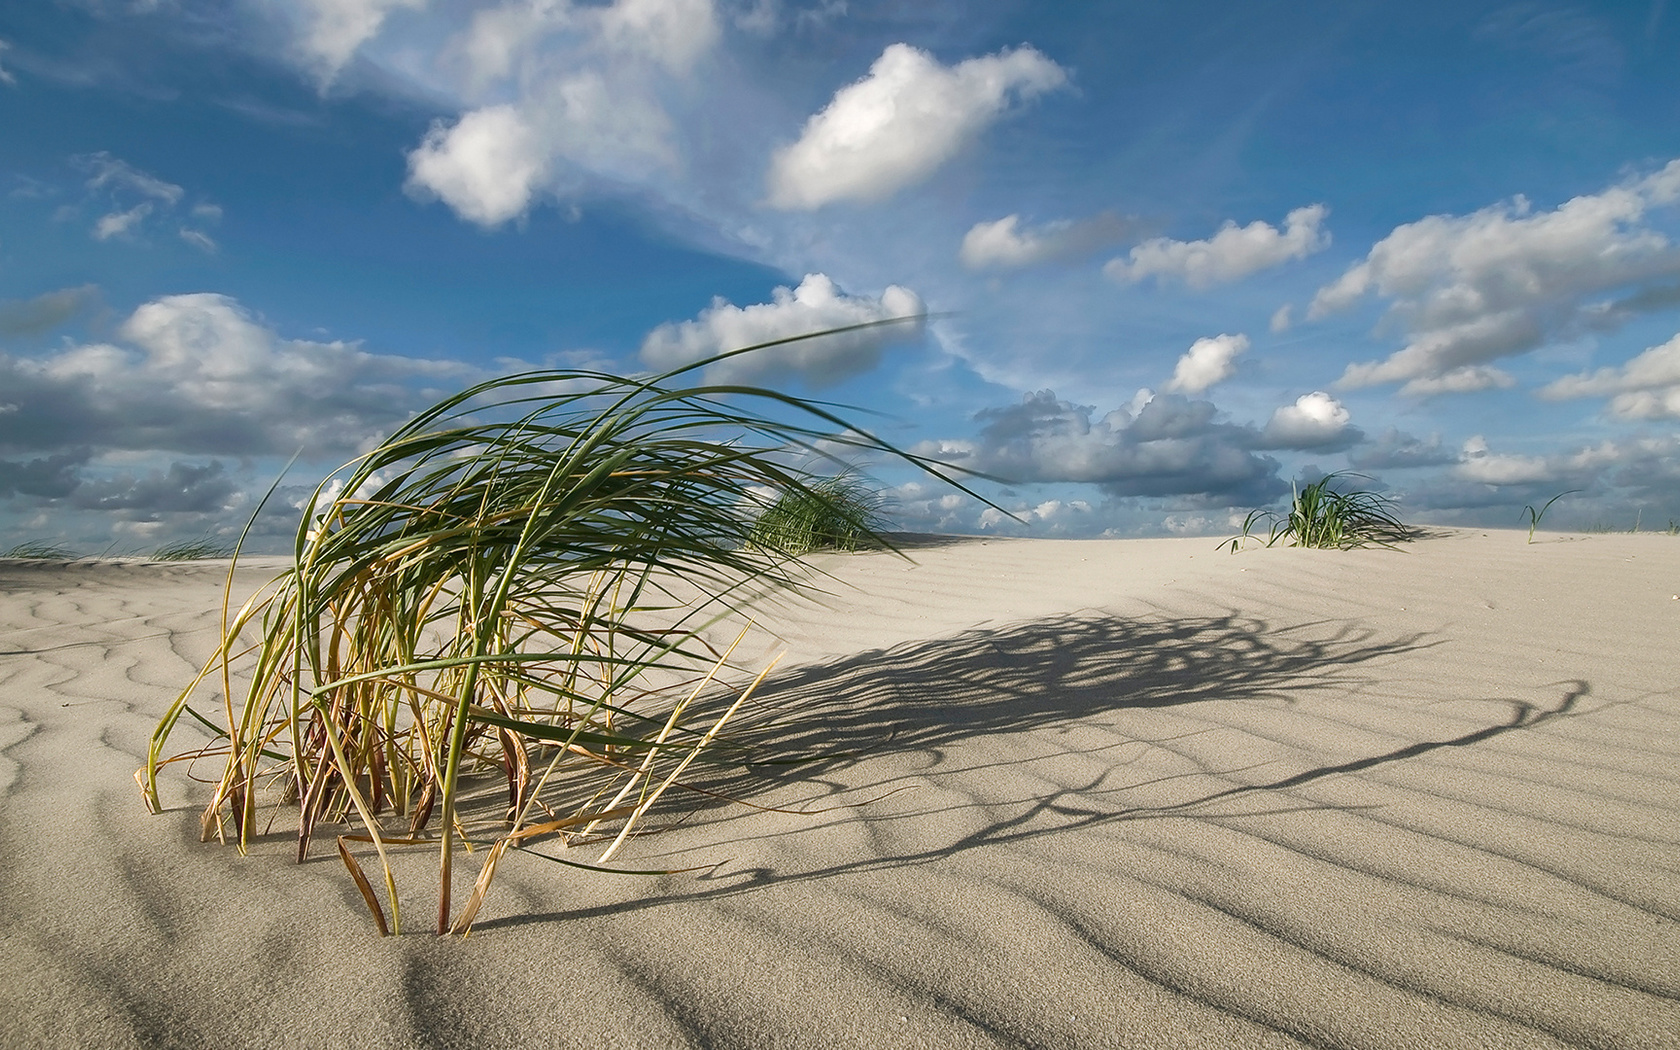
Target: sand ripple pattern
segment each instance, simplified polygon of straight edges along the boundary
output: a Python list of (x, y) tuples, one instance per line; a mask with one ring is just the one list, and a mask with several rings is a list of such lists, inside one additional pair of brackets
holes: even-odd
[(221, 579), (215, 566), (0, 567), (0, 893), (10, 917), (0, 947), (0, 1043), (6, 1046), (827, 1047), (1680, 1047), (1680, 539), (1640, 535), (1525, 544), (1521, 533), (1457, 533), (1395, 552), (1260, 551), (1229, 558), (1207, 541), (953, 543), (916, 548), (914, 564), (881, 555), (826, 558), (831, 593), (819, 603), (783, 603), (750, 659), (787, 647), (791, 658), (741, 724), (737, 737), (805, 763), (714, 774), (706, 785), (802, 814), (724, 807), (699, 796), (668, 810), (669, 831), (641, 840), (627, 866), (700, 868), (686, 875), (614, 879), (543, 862), (556, 845), (511, 858), (477, 932), (467, 942), (376, 938), (334, 858), (289, 865), (284, 833), (246, 857), (198, 843), (187, 783), (174, 783), (176, 811), (147, 818), (130, 779), (156, 714), (212, 641)]

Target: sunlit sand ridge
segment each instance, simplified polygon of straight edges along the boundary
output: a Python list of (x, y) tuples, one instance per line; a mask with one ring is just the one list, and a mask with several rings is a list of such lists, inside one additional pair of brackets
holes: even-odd
[[(1231, 557), (1208, 540), (924, 542), (906, 553), (816, 556), (833, 576), (821, 601), (776, 603), (736, 656), (743, 668), (789, 653), (734, 732), (809, 764), (703, 775), (696, 783), (781, 811), (758, 811), (691, 794), (662, 803), (663, 833), (634, 840), (614, 861), (632, 869), (696, 869), (669, 876), (606, 876), (546, 862), (541, 855), (595, 859), (552, 843), (509, 855), (470, 939), (378, 938), (358, 892), (328, 847), (299, 867), (284, 815), (248, 855), (198, 840), (200, 789), (170, 766), (160, 817), (147, 815), (132, 780), (158, 716), (216, 643), (224, 564), (0, 563), (1, 897), (8, 913), (0, 959), (0, 1044), (11, 1046), (1361, 1046), (1680, 1046), (1680, 599), (1680, 539), (1461, 531), (1387, 551), (1249, 550)], [(235, 582), (248, 594), (279, 564), (255, 562)]]

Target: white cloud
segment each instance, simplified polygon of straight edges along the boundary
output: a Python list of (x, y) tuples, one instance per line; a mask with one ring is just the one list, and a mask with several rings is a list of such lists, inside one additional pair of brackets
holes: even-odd
[(314, 453), (351, 452), (436, 395), (423, 386), (439, 379), (452, 386), (476, 374), (460, 364), (370, 354), (351, 343), (283, 339), (226, 296), (204, 293), (165, 297), (142, 305), (117, 329), (118, 342), (74, 345), (42, 358), (0, 357), (0, 389), (17, 409), (0, 415), (0, 452), (51, 451), (77, 447), (233, 455), (288, 453), (303, 445)]
[(644, 185), (657, 174), (678, 169), (677, 129), (660, 94), (688, 80), (697, 62), (716, 45), (719, 30), (711, 0), (619, 0), (607, 6), (573, 4), (567, 0), (514, 0), (477, 13), (468, 27), (445, 48), (445, 63), (459, 70), (461, 96), (484, 103), (470, 107), (454, 122), (436, 121), (419, 146), (409, 154), (409, 192), (439, 197), (465, 219), (492, 227), (524, 214), (540, 192), (571, 193), (593, 178), (621, 185)]
[(1172, 377), (1164, 386), (1165, 390), (1197, 394), (1230, 377), (1235, 372), (1235, 359), (1247, 350), (1250, 344), (1246, 335), (1240, 333), (1235, 335), (1223, 334), (1217, 336), (1198, 339), (1178, 361)]
[(1156, 237), (1133, 248), (1127, 257), (1113, 259), (1104, 266), (1104, 273), (1119, 282), (1136, 282), (1150, 276), (1180, 279), (1192, 288), (1204, 289), (1218, 283), (1230, 282), (1327, 248), (1331, 235), (1321, 228), (1329, 209), (1320, 203), (1290, 211), (1282, 231), (1260, 220), (1241, 227), (1228, 220), (1211, 239), (1188, 242)]
[(1602, 368), (1592, 372), (1563, 377), (1549, 384), (1538, 392), (1543, 399), (1558, 400), (1587, 397), (1611, 397), (1609, 409), (1613, 415), (1628, 419), (1680, 418), (1680, 333), (1666, 342), (1649, 348), (1618, 368)]
[(397, 9), (423, 7), (426, 0), (302, 0), (300, 11), (304, 24), (299, 44), (307, 60), (324, 82), (330, 82), (363, 44), (377, 35), (388, 16)]
[(1277, 476), (1278, 462), (1250, 451), (1258, 436), (1253, 428), (1217, 422), (1215, 405), (1167, 393), (1149, 399), (1134, 411), (1121, 407), (1093, 421), (1093, 409), (1058, 399), (1050, 390), (1027, 395), (1019, 405), (983, 410), (976, 418), (983, 424), (978, 440), (930, 442), (917, 447), (916, 452), (1018, 483), (1074, 482), (1095, 484), (1113, 496), (1191, 496), (1228, 505), (1266, 503), (1286, 489)]
[[(1407, 345), (1381, 362), (1350, 364), (1340, 383), (1350, 387), (1412, 381), (1412, 393), (1482, 389), (1502, 382), (1503, 373), (1482, 367), (1489, 361), (1534, 349), (1560, 333), (1615, 324), (1634, 311), (1656, 308), (1666, 301), (1663, 290), (1638, 286), (1680, 273), (1680, 251), (1646, 222), (1649, 210), (1673, 204), (1680, 195), (1680, 160), (1654, 174), (1592, 195), (1578, 196), (1550, 211), (1533, 214), (1523, 197), (1464, 216), (1437, 215), (1398, 227), (1372, 248), (1365, 259), (1317, 292), (1308, 316), (1316, 318), (1347, 308), (1371, 293), (1390, 300), (1389, 318), (1406, 333)], [(1587, 297), (1632, 287), (1636, 294), (1613, 303), (1588, 303)]]
[(1270, 318), (1269, 329), (1272, 333), (1277, 334), (1288, 331), (1292, 326), (1292, 304), (1286, 303), (1278, 308)]
[(864, 78), (839, 90), (826, 108), (809, 118), (798, 141), (775, 151), (768, 174), (769, 204), (781, 209), (813, 209), (838, 200), (877, 201), (922, 181), (976, 139), (1014, 101), (1027, 100), (1065, 84), (1066, 71), (1030, 46), (945, 66), (923, 51), (898, 42), (887, 47)]
[(920, 336), (924, 306), (914, 291), (891, 285), (877, 298), (844, 295), (825, 274), (810, 274), (795, 289), (775, 288), (772, 302), (739, 307), (717, 298), (696, 320), (661, 325), (647, 336), (640, 351), (643, 360), (653, 368), (668, 370), (732, 350), (776, 340), (848, 326), (902, 318), (916, 319), (906, 324), (891, 324), (772, 347), (706, 367), (708, 381), (726, 382), (755, 380), (778, 374), (794, 374), (815, 385), (830, 384), (875, 368), (885, 344)]
[(1362, 439), (1362, 433), (1350, 424), (1352, 415), (1343, 405), (1325, 392), (1315, 391), (1298, 398), (1293, 404), (1278, 407), (1262, 431), (1259, 447), (1308, 451), (1330, 451), (1348, 447)]
[(513, 105), (500, 105), (468, 112), (452, 128), (436, 121), (419, 147), (409, 155), (409, 189), (413, 192), (435, 194), (464, 218), (489, 227), (521, 215), (529, 206), (535, 189), (545, 173), (546, 162), (541, 145)]
[(142, 202), (127, 210), (109, 213), (100, 218), (91, 231), (94, 238), (103, 241), (128, 234), (152, 212), (154, 206), (149, 202)]
[(996, 221), (976, 223), (966, 234), (959, 251), (959, 260), (966, 267), (977, 270), (986, 268), (1011, 269), (1086, 255), (1129, 234), (1134, 224), (1113, 213), (1103, 213), (1085, 220), (1056, 220), (1037, 227), (1021, 227), (1018, 215), (1012, 214)]
[[(10, 86), (16, 86), (16, 81), (15, 76), (0, 66), (0, 82)], [(0, 40), (0, 54), (9, 49), (12, 45), (8, 42), (4, 40)]]

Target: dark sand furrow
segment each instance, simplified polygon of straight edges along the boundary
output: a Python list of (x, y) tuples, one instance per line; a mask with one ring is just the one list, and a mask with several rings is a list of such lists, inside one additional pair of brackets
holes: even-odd
[[(1571, 1045), (1615, 1045), (1599, 1022), (1601, 1015), (1624, 1016), (1635, 1011), (1680, 1024), (1680, 1012), (1637, 998), (1630, 1000), (1625, 989), (1606, 989), (1595, 974), (1580, 980), (1559, 970), (1548, 977), (1531, 971), (1488, 974), (1489, 954), (1477, 951), (1457, 967), (1447, 958), (1438, 958), (1428, 971), (1417, 966), (1417, 959), (1439, 956), (1444, 942), (1426, 927), (1414, 927), (1399, 915), (1371, 915), (1362, 920), (1374, 926), (1369, 934), (1357, 933), (1344, 923), (1325, 923), (1326, 915), (1349, 914), (1366, 895), (1363, 888), (1349, 887), (1330, 895), (1297, 896), (1256, 895), (1240, 880), (1219, 877), (1215, 870), (1203, 870), (1192, 880), (1155, 882), (1254, 929), (1256, 933), (1293, 946), (1344, 969), (1394, 988), (1485, 1016), (1504, 1019), (1523, 1028), (1546, 1032)], [(1444, 969), (1457, 974), (1453, 981), (1442, 981), (1436, 974)], [(1309, 978), (1313, 983), (1333, 980), (1324, 974)], [(1335, 930), (1348, 930), (1341, 938)]]

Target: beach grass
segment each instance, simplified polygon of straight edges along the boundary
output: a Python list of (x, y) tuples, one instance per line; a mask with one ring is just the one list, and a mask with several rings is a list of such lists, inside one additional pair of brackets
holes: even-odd
[[(159, 721), (140, 780), (148, 806), (158, 810), (158, 773), (173, 763), (219, 762), (202, 833), (247, 848), (265, 825), (258, 810), (293, 806), (300, 862), (319, 831), (337, 825), (338, 851), (382, 933), (403, 925), (392, 857), (397, 850), (429, 846), (438, 858), (437, 932), (468, 932), (505, 855), (545, 836), (606, 845), (587, 867), (603, 867), (643, 824), (649, 810), (706, 753), (768, 668), (739, 672), (703, 632), (766, 591), (807, 585), (790, 543), (759, 526), (757, 492), (797, 493), (819, 522), (842, 522), (853, 543), (877, 538), (855, 490), (800, 466), (846, 450), (893, 456), (962, 488), (942, 467), (858, 431), (823, 406), (763, 388), (684, 384), (682, 375), (703, 363), (653, 378), (628, 378), (585, 370), (545, 370), (498, 378), (443, 400), (323, 482), (306, 505), (295, 536), (292, 566), (235, 609), (230, 571), (218, 651)], [(463, 847), (480, 859), (479, 875), (463, 908), (452, 908), (452, 870)], [(209, 730), (211, 741), (168, 756), (168, 743), (183, 723)], [(379, 890), (356, 856), (370, 845), (378, 860)]]
[(75, 550), (53, 542), (36, 540), (19, 543), (0, 554), (3, 558), (41, 560), (74, 560), (80, 556)]
[(234, 548), (230, 545), (209, 539), (197, 539), (166, 544), (156, 549), (151, 557), (156, 561), (193, 561), (226, 558), (232, 556)]
[(1555, 495), (1537, 510), (1532, 505), (1524, 506), (1523, 513), (1527, 516), (1529, 524), (1527, 542), (1532, 545), (1535, 531), (1546, 513), (1554, 503), (1565, 496), (1581, 490), (1566, 490)]
[(1260, 539), (1260, 529), (1265, 528), (1263, 546), (1285, 545), (1326, 549), (1350, 549), (1371, 546), (1389, 547), (1412, 538), (1415, 531), (1394, 516), (1394, 499), (1370, 490), (1339, 488), (1337, 482), (1344, 478), (1369, 478), (1357, 473), (1338, 470), (1306, 486), (1294, 487), (1290, 508), (1283, 514), (1261, 508), (1250, 512), (1242, 523), (1240, 534), (1219, 545), (1236, 553), (1247, 541)]
[(760, 514), (752, 525), (751, 538), (754, 544), (791, 555), (797, 555), (820, 550), (856, 550), (861, 547), (875, 545), (883, 523), (880, 514), (882, 503), (880, 495), (863, 479), (851, 473), (843, 473), (781, 492), (775, 501)]

